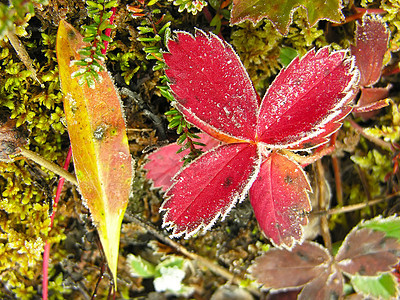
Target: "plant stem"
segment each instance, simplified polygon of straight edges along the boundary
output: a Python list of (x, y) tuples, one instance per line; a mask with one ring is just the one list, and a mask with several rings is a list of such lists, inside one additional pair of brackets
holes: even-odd
[(75, 185), (79, 185), (75, 177), (71, 174), (59, 166), (45, 159), (39, 155), (27, 149), (21, 147), (20, 149), (21, 151), (21, 155), (32, 160), (38, 164), (46, 168), (69, 181)]
[(368, 133), (365, 133), (364, 129), (354, 121), (349, 119), (348, 121), (354, 129), (367, 139), (372, 142), (386, 150), (392, 151), (391, 144), (385, 141), (375, 137), (367, 134)]
[[(50, 243), (47, 241), (44, 248), (43, 258), (42, 275), (42, 298), (43, 300), (47, 300), (48, 298), (48, 272), (50, 253)], [(53, 213), (51, 216), (50, 231), (53, 227), (54, 220), (56, 209), (58, 204), (65, 178), (61, 177), (59, 181), (57, 188), (53, 206)], [(64, 165), (64, 169), (67, 170), (71, 160), (72, 154), (72, 150), (70, 146)]]

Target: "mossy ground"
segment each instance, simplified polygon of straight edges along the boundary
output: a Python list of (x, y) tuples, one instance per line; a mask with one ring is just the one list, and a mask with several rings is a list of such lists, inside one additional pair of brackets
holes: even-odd
[[(42, 253), (46, 241), (51, 242), (49, 299), (89, 299), (96, 293), (101, 300), (109, 294), (110, 279), (105, 269), (105, 262), (96, 232), (90, 221), (89, 212), (82, 204), (79, 193), (73, 185), (64, 185), (53, 228), (49, 230), (49, 214), (58, 179), (55, 175), (30, 161), (16, 158), (14, 162), (0, 162), (0, 299), (40, 299), (42, 287)], [(107, 65), (118, 88), (126, 87), (140, 96), (135, 100), (122, 95), (131, 152), (137, 162), (137, 169), (127, 214), (140, 219), (157, 230), (167, 239), (167, 233), (160, 230), (161, 218), (158, 209), (162, 202), (162, 192), (152, 188), (141, 168), (145, 160), (146, 152), (167, 142), (175, 142), (178, 136), (175, 131), (167, 129), (168, 121), (163, 114), (170, 109), (170, 104), (161, 94), (157, 86), (165, 84), (161, 82), (162, 70), (152, 71), (156, 60), (147, 60), (143, 47), (157, 46), (166, 51), (163, 41), (139, 41), (138, 25), (153, 26), (158, 30), (170, 20), (172, 29), (193, 31), (194, 26), (208, 31), (214, 29), (202, 12), (194, 15), (166, 1), (159, 1), (156, 5), (144, 6), (144, 16), (133, 17), (125, 6), (141, 4), (121, 1), (118, 6), (115, 24), (117, 28), (112, 32), (113, 41), (109, 46)], [(21, 21), (17, 28), (22, 43), (34, 61), (34, 67), (44, 87), (30, 77), (30, 73), (6, 39), (0, 40), (0, 106), (10, 109), (12, 118), (17, 120), (17, 126), (26, 126), (30, 133), (28, 148), (62, 166), (69, 147), (68, 133), (63, 122), (63, 110), (55, 51), (55, 36), (59, 19), (64, 18), (78, 28), (93, 21), (87, 18), (84, 1), (77, 0), (50, 0), (48, 5), (35, 5), (35, 16)], [(367, 139), (346, 122), (339, 134), (334, 158), (323, 157), (324, 178), (331, 189), (331, 207), (352, 205), (386, 197), (387, 201), (354, 212), (334, 214), (329, 219), (330, 236), (334, 242), (340, 241), (359, 220), (381, 214), (390, 215), (399, 212), (399, 171), (392, 175), (395, 154), (399, 155), (399, 149), (387, 150)], [(228, 19), (222, 18), (221, 34), (237, 51), (261, 96), (282, 66), (279, 60), (281, 47), (291, 47), (301, 55), (310, 49), (332, 44), (334, 48), (347, 48), (353, 39), (354, 22), (334, 27), (324, 20), (312, 28), (308, 28), (303, 11), (299, 10), (295, 15), (288, 35), (284, 37), (275, 31), (269, 21), (265, 20), (254, 26), (248, 21), (237, 26), (227, 26)], [(247, 271), (253, 260), (265, 250), (268, 243), (259, 231), (249, 202), (245, 201), (234, 209), (224, 222), (219, 222), (206, 234), (178, 242), (188, 250), (216, 262), (233, 274), (256, 297), (260, 296), (249, 279)], [(136, 278), (132, 276), (126, 263), (127, 254), (133, 253), (157, 264), (163, 255), (182, 254), (175, 248), (167, 245), (143, 226), (126, 217), (122, 228), (118, 275), (118, 299), (138, 297), (164, 299), (168, 294), (155, 294), (151, 279)], [(368, 134), (383, 139), (388, 143), (399, 143), (400, 124), (399, 103), (399, 74), (382, 77), (378, 85), (394, 84), (390, 96), (393, 102), (375, 117), (367, 121), (355, 120)], [(193, 299), (209, 299), (227, 280), (204, 267), (196, 260), (191, 260), (184, 283), (194, 288)], [(399, 64), (400, 30), (400, 2), (395, 0), (356, 2), (358, 6), (380, 7), (388, 11), (383, 17), (392, 33), (386, 62), (391, 66)], [(335, 186), (335, 163), (340, 163), (342, 197)], [(312, 179), (322, 175), (311, 166), (306, 169)], [(159, 117), (163, 123), (155, 125), (148, 116), (148, 112)], [(216, 13), (210, 5), (206, 7), (212, 15)], [(351, 11), (345, 6), (345, 15)], [(320, 226), (317, 219), (317, 232)], [(388, 196), (397, 192), (395, 197)]]

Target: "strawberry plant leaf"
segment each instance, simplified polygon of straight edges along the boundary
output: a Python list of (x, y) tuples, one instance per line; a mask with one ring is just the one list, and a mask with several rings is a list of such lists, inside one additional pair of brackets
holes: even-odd
[(181, 146), (176, 143), (174, 143), (164, 146), (148, 155), (147, 158), (149, 160), (143, 167), (146, 171), (147, 169), (146, 178), (153, 182), (153, 187), (156, 188), (161, 187), (164, 192), (171, 186), (173, 176), (180, 170), (183, 165), (182, 159), (190, 152), (189, 148), (179, 153), (176, 152), (181, 149)]
[(357, 23), (356, 36), (356, 45), (350, 47), (352, 55), (354, 55), (356, 59), (356, 64), (360, 71), (361, 75), (359, 84), (362, 86), (368, 86), (372, 85), (378, 81), (381, 75), (381, 71), (383, 63), (383, 59), (388, 46), (389, 32), (381, 17), (377, 15), (369, 15), (365, 14), (362, 19), (362, 24)]
[(251, 268), (251, 274), (256, 280), (267, 288), (280, 289), (284, 289), (297, 287), (301, 287), (319, 277), (325, 270), (330, 263), (332, 258), (327, 249), (316, 243), (310, 242), (305, 242), (300, 245), (295, 245), (291, 251), (275, 248), (268, 251), (262, 256), (256, 258), (255, 262)]
[[(184, 163), (182, 159), (190, 152), (189, 148), (181, 152), (177, 153), (181, 146), (175, 143), (162, 147), (156, 151), (147, 156), (148, 161), (143, 167), (146, 171), (147, 169), (146, 178), (152, 181), (155, 188), (161, 187), (164, 192), (173, 184), (172, 177), (180, 170)], [(201, 149), (205, 151), (209, 150), (217, 146), (220, 143), (206, 134), (199, 134), (200, 139), (198, 141), (206, 145), (206, 146)]]
[(170, 86), (177, 102), (175, 107), (185, 115), (186, 120), (210, 135), (222, 141), (229, 142), (240, 140), (254, 140), (255, 132), (258, 96), (239, 58), (230, 45), (220, 39), (212, 33), (208, 35), (198, 29), (195, 36), (179, 31), (175, 40), (169, 40), (167, 45), (170, 53), (164, 53), (164, 59), (168, 67), (166, 73), (171, 82)]
[[(275, 245), (290, 248), (298, 241), (303, 239), (302, 225), (307, 224), (306, 212), (311, 209), (307, 193), (310, 189), (307, 179), (299, 165), (275, 151), (280, 148), (288, 148), (296, 150), (308, 149), (326, 142), (329, 135), (339, 129), (342, 120), (351, 110), (349, 103), (353, 98), (357, 89), (358, 73), (354, 65), (354, 59), (346, 56), (344, 51), (330, 53), (326, 47), (316, 53), (313, 49), (301, 59), (297, 58), (274, 80), (261, 103), (241, 62), (231, 47), (215, 35), (197, 31), (195, 36), (179, 31), (176, 39), (168, 42), (169, 53), (163, 55), (168, 68), (166, 73), (171, 82), (170, 86), (177, 100), (174, 105), (185, 116), (186, 120), (217, 139), (228, 144), (200, 157), (177, 175), (176, 182), (167, 193), (162, 209), (166, 211), (163, 224), (173, 231), (172, 236), (190, 236), (201, 228), (208, 229), (219, 215), (224, 216), (237, 201), (243, 198), (257, 176), (260, 162), (264, 160), (260, 177), (251, 189), (250, 198), (257, 218), (262, 229)], [(261, 191), (270, 190), (269, 194)]]
[(393, 266), (397, 263), (400, 252), (400, 243), (394, 238), (386, 237), (384, 232), (374, 231), (367, 228), (357, 230), (356, 226), (347, 236), (339, 250), (335, 258), (337, 262), (337, 265), (342, 271), (352, 275), (375, 276), (380, 272), (387, 272), (391, 270)]
[(263, 161), (257, 178), (250, 189), (250, 200), (254, 210), (256, 218), (265, 235), (278, 247), (282, 246), (290, 249), (294, 244), (295, 241), (301, 241), (303, 237), (303, 229), (301, 225), (306, 225), (307, 221), (306, 212), (310, 212), (311, 208), (308, 192), (310, 192), (311, 188), (304, 172), (299, 165), (283, 155), (274, 152)]
[(81, 34), (65, 21), (60, 21), (57, 37), (57, 55), (59, 66), (59, 72), (64, 98), (64, 108), (73, 155), (74, 165), (80, 191), (90, 211), (94, 223), (98, 231), (105, 255), (116, 285), (116, 275), (121, 224), (127, 204), (133, 175), (132, 169), (133, 161), (130, 154), (124, 119), (119, 98), (109, 74), (105, 71), (99, 72), (104, 81), (97, 84), (95, 89), (89, 88), (86, 84), (80, 85), (77, 79), (70, 76), (80, 68), (70, 63), (74, 60), (79, 60), (80, 56), (77, 51), (85, 45)]
[(167, 192), (167, 199), (160, 209), (166, 211), (163, 226), (169, 229), (173, 229), (172, 236), (180, 236), (184, 234), (186, 238), (194, 234), (201, 228), (207, 229), (212, 226), (216, 219), (221, 216), (224, 218), (237, 201), (241, 201), (244, 197), (258, 171), (259, 161), (259, 157), (256, 146), (246, 143), (223, 145), (203, 154), (174, 177), (175, 182)]
[(280, 72), (265, 94), (260, 109), (257, 127), (257, 135), (260, 141), (265, 143), (272, 148), (287, 148), (298, 149), (314, 147), (327, 141), (326, 137), (338, 130), (341, 125), (340, 121), (351, 111), (350, 102), (356, 94), (358, 77), (358, 72), (354, 67), (354, 60), (350, 57), (345, 58), (347, 52), (339, 51), (329, 54), (329, 50), (326, 46), (317, 52), (311, 50), (303, 57), (294, 59), (288, 67)]
[(254, 24), (255, 24), (264, 18), (268, 18), (279, 32), (284, 35), (287, 34), (294, 12), (300, 7), (304, 8), (306, 11), (308, 19), (308, 24), (311, 26), (315, 25), (319, 20), (326, 20), (337, 23), (341, 22), (343, 18), (341, 11), (341, 1), (337, 0), (316, 0), (312, 1), (304, 0), (286, 0), (282, 1), (276, 0), (258, 0), (254, 1), (248, 0), (233, 0), (233, 6), (231, 14), (231, 24), (237, 24), (249, 19)]
[(375, 299), (398, 299), (399, 293), (398, 282), (392, 274), (388, 273), (385, 273), (377, 277), (375, 276), (351, 276), (351, 283), (356, 292), (369, 298), (373, 297)]

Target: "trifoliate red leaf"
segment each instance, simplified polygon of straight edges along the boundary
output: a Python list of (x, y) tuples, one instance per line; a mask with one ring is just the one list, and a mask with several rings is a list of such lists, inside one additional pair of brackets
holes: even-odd
[(175, 105), (185, 116), (186, 120), (218, 140), (227, 144), (204, 154), (181, 171), (174, 179), (174, 183), (166, 194), (167, 199), (161, 209), (166, 211), (163, 225), (173, 230), (172, 236), (190, 236), (201, 228), (208, 229), (219, 216), (225, 217), (233, 205), (244, 198), (251, 186), (250, 198), (258, 221), (262, 229), (275, 245), (290, 248), (303, 239), (302, 225), (307, 223), (306, 213), (310, 208), (307, 192), (311, 191), (306, 177), (298, 164), (281, 153), (283, 148), (299, 150), (308, 149), (327, 142), (327, 137), (340, 128), (342, 119), (351, 111), (349, 104), (357, 91), (358, 73), (354, 66), (354, 60), (343, 51), (329, 53), (328, 47), (316, 52), (312, 50), (301, 59), (295, 59), (273, 82), (259, 106), (260, 101), (246, 71), (232, 48), (215, 35), (197, 31), (195, 36), (179, 31), (176, 38), (168, 42), (169, 53), (163, 54), (167, 67), (166, 73), (171, 82), (170, 86), (176, 99)]

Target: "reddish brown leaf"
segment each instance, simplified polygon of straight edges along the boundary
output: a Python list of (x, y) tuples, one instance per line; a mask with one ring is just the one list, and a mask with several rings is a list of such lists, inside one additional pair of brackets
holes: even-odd
[[(305, 242), (301, 245), (297, 245), (290, 251), (283, 249), (279, 249), (275, 248), (268, 251), (262, 256), (257, 258), (254, 264), (251, 268), (251, 275), (256, 278), (258, 282), (262, 284), (267, 288), (280, 289), (284, 289), (303, 286), (323, 274), (330, 265), (332, 258), (327, 250), (319, 244), (311, 242)], [(313, 300), (318, 298), (309, 298)]]
[(303, 237), (303, 229), (301, 225), (307, 225), (307, 219), (306, 212), (310, 212), (311, 208), (308, 193), (312, 190), (304, 172), (299, 165), (286, 157), (274, 152), (262, 163), (258, 176), (250, 190), (250, 200), (252, 205), (258, 222), (264, 233), (276, 246), (290, 248), (294, 245), (295, 241), (301, 241)]
[(168, 198), (162, 205), (161, 210), (166, 211), (163, 226), (173, 230), (172, 235), (189, 237), (202, 228), (206, 230), (213, 225), (216, 219), (221, 216), (224, 218), (237, 201), (243, 200), (254, 178), (257, 174), (259, 162), (259, 156), (256, 146), (246, 143), (239, 143), (220, 146), (204, 154), (194, 161), (180, 172), (174, 179), (175, 183), (167, 193)]
[(400, 245), (397, 239), (385, 237), (385, 233), (365, 228), (357, 230), (357, 228), (351, 231), (347, 236), (339, 250), (335, 258), (337, 265), (342, 271), (352, 275), (376, 276), (380, 272), (386, 272), (391, 270), (393, 266), (397, 263), (400, 252)]
[(212, 136), (222, 141), (229, 142), (240, 140), (254, 140), (255, 132), (258, 96), (254, 89), (249, 77), (240, 60), (229, 44), (223, 41), (213, 34), (207, 34), (198, 30), (195, 37), (185, 32), (178, 32), (176, 40), (169, 40), (168, 45), (169, 53), (164, 54), (165, 61), (168, 66), (166, 73), (171, 82), (170, 86), (177, 101), (176, 107), (185, 115), (186, 120)]
[(378, 112), (377, 110), (387, 106), (389, 102), (387, 98), (389, 95), (389, 89), (392, 87), (389, 85), (385, 88), (367, 88), (361, 87), (361, 94), (356, 107), (352, 110), (355, 117), (360, 117), (364, 120), (367, 120), (377, 114)]
[(271, 148), (290, 148), (295, 149), (310, 148), (327, 141), (326, 137), (338, 130), (341, 125), (339, 122), (351, 111), (349, 104), (356, 94), (359, 73), (354, 67), (354, 59), (345, 57), (347, 52), (340, 51), (329, 54), (329, 49), (325, 47), (317, 52), (310, 51), (301, 59), (295, 58), (287, 68), (281, 71), (269, 88), (263, 99), (258, 117), (257, 132), (258, 140), (266, 144)]
[(377, 82), (380, 78), (384, 55), (387, 49), (389, 37), (389, 32), (385, 24), (379, 15), (370, 15), (364, 14), (361, 25), (357, 23), (356, 36), (356, 45), (351, 47), (351, 53), (356, 57), (356, 64), (360, 71), (361, 75), (359, 84), (362, 86), (369, 86)]

